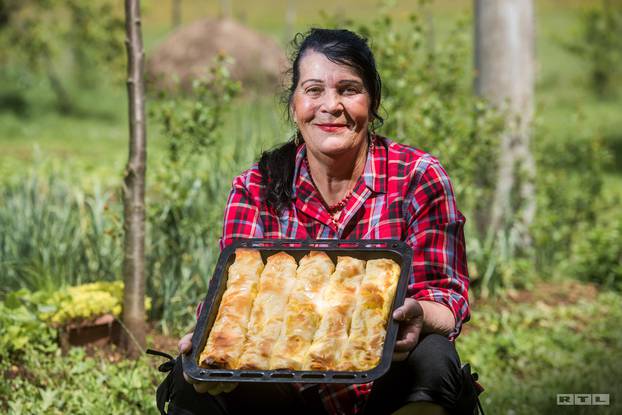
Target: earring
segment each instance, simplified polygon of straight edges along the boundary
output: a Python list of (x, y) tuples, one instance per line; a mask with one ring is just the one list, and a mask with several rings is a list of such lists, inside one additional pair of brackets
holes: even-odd
[(300, 133), (301, 132), (297, 131), (294, 137), (294, 143), (297, 148), (300, 144)]

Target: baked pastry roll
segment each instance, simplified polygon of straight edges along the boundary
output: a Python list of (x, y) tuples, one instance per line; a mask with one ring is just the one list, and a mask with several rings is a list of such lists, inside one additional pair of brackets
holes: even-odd
[(348, 342), (337, 369), (345, 371), (362, 371), (371, 369), (379, 364), (386, 334), (386, 327), (400, 274), (400, 266), (392, 260), (388, 259), (367, 260), (365, 275), (358, 292), (356, 305), (353, 315)]
[(270, 369), (282, 369), (301, 370), (307, 352), (320, 323), (321, 317), (320, 303), (324, 289), (330, 276), (335, 271), (335, 266), (326, 253), (319, 251), (312, 251), (300, 260), (295, 284), (289, 298), (285, 314), (282, 331), (273, 349), (270, 364)]
[(284, 311), (292, 288), (295, 282), (297, 265), (295, 259), (283, 251), (269, 257), (260, 278), (257, 295), (251, 311), (251, 317), (248, 328), (247, 336), (239, 362), (239, 369), (265, 369), (269, 368), (271, 354), (275, 341), (279, 338), (284, 318)]
[(335, 272), (331, 275), (323, 297), (322, 318), (318, 330), (315, 335), (305, 360), (304, 369), (309, 370), (330, 370), (336, 367), (347, 344), (352, 314), (355, 306), (356, 294), (365, 271), (365, 261), (349, 257), (338, 257)]
[(245, 339), (253, 302), (257, 292), (257, 286), (264, 264), (258, 250), (240, 248), (235, 250), (235, 259), (228, 269), (228, 277), (226, 290), (223, 295), (216, 318), (203, 351), (200, 356), (199, 365), (206, 367), (211, 366), (232, 369), (237, 368), (237, 363)]

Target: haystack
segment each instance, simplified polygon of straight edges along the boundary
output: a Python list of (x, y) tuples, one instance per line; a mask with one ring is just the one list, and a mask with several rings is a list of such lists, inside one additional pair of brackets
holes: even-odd
[(154, 82), (156, 87), (170, 89), (176, 77), (185, 89), (189, 88), (193, 80), (206, 74), (207, 68), (213, 64), (215, 58), (220, 52), (234, 58), (229, 68), (233, 79), (241, 81), (244, 89), (271, 89), (281, 84), (283, 75), (287, 67), (287, 60), (283, 49), (271, 38), (248, 28), (231, 19), (206, 19), (195, 22), (176, 31), (152, 52), (147, 60), (147, 71), (149, 78)]

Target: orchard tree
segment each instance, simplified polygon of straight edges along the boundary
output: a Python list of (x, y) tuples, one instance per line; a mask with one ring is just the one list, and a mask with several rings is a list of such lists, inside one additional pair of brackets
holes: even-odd
[(125, 330), (121, 339), (122, 347), (133, 357), (138, 356), (144, 347), (146, 334), (145, 293), (145, 201), (146, 139), (144, 74), (144, 53), (141, 29), (140, 0), (125, 0), (125, 18), (127, 58), (127, 85), (129, 108), (129, 156), (124, 176), (123, 196), (124, 204), (124, 232), (125, 236), (123, 269), (124, 283), (123, 318)]
[(233, 16), (233, 11), (232, 0), (219, 0), (220, 6), (220, 17), (223, 18), (232, 18)]
[(171, 22), (172, 28), (173, 30), (179, 27), (181, 23), (182, 17), (182, 1), (180, 0), (172, 0), (171, 7)]
[(535, 164), (530, 149), (534, 104), (535, 59), (534, 50), (534, 15), (533, 2), (529, 0), (475, 0), (475, 38), (476, 92), (506, 114), (508, 130), (501, 138), (495, 193), (491, 211), (489, 229), (495, 234), (511, 225), (519, 230), (521, 244), (528, 247), (531, 243), (528, 230), (534, 218), (536, 205), (534, 184), (535, 172)]
[(297, 7), (296, 0), (287, 0), (287, 3), (285, 17), (285, 42), (290, 42), (294, 33), (294, 29), (296, 18), (296, 9)]

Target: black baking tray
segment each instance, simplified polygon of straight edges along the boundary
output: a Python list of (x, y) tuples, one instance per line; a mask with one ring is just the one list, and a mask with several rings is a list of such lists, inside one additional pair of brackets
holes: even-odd
[[(183, 370), (189, 377), (197, 381), (240, 382), (316, 383), (366, 383), (378, 378), (388, 371), (390, 366), (398, 330), (398, 323), (391, 318), (392, 312), (404, 302), (412, 263), (412, 249), (404, 242), (397, 240), (307, 240), (243, 239), (234, 242), (222, 251), (218, 260), (192, 340), (192, 353), (182, 356)], [(297, 262), (307, 253), (314, 250), (324, 251), (336, 264), (337, 256), (347, 256), (367, 260), (383, 258), (393, 259), (402, 267), (389, 319), (381, 360), (378, 366), (366, 371), (309, 371), (280, 369), (276, 370), (234, 370), (199, 367), (198, 361), (216, 317), (222, 296), (226, 288), (229, 266), (233, 263), (236, 248), (250, 248), (259, 250), (264, 261), (271, 255), (283, 251), (293, 256)]]

